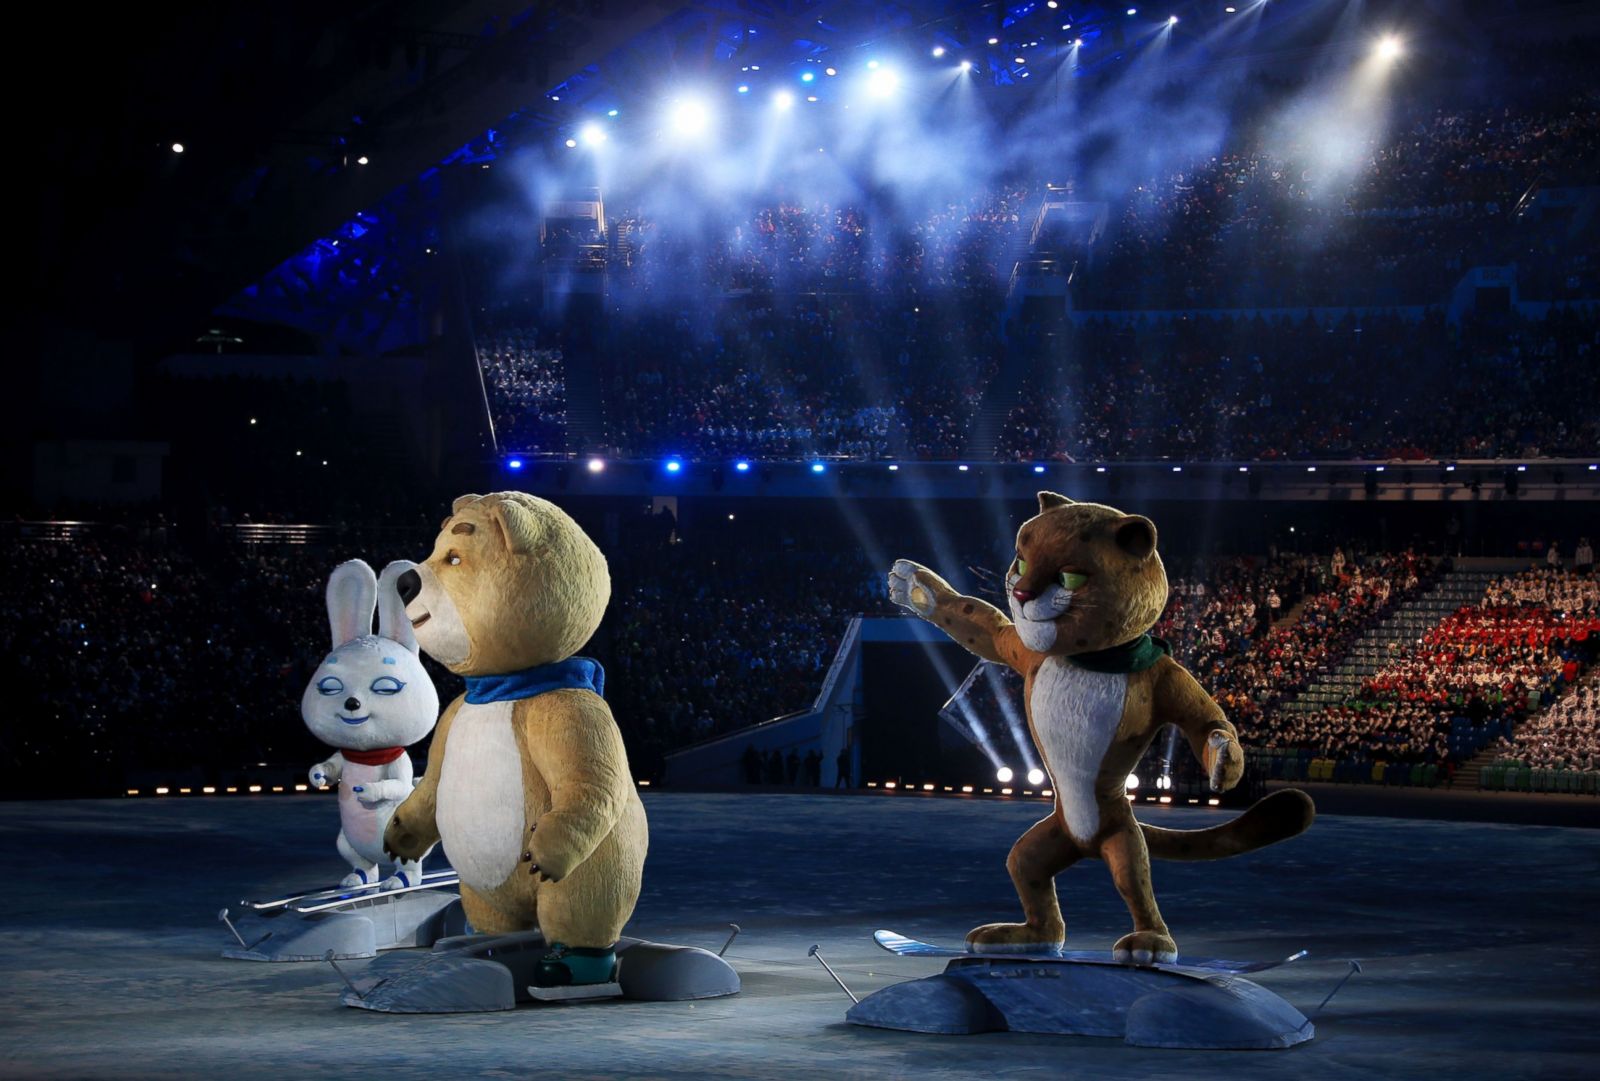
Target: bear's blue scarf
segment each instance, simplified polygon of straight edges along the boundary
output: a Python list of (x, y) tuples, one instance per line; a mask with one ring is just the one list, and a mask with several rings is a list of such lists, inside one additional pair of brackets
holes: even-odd
[(599, 662), (585, 657), (572, 657), (562, 661), (504, 674), (464, 677), (467, 685), (466, 701), (471, 704), (483, 704), (529, 698), (560, 689), (588, 689), (603, 698), (604, 670)]

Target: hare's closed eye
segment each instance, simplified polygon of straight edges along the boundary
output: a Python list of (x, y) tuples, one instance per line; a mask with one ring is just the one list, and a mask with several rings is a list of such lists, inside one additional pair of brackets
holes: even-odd
[(331, 696), (343, 693), (344, 685), (341, 680), (336, 677), (328, 676), (318, 681), (317, 688), (320, 693), (326, 696)]
[(405, 683), (389, 676), (377, 678), (370, 686), (371, 691), (380, 695), (392, 695), (397, 694), (405, 687)]

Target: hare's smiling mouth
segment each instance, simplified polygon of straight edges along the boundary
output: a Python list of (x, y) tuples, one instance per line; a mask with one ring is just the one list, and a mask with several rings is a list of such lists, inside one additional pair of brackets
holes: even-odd
[(348, 725), (358, 725), (364, 723), (371, 718), (371, 714), (358, 717), (348, 717), (341, 714), (336, 714), (336, 717), (342, 722)]

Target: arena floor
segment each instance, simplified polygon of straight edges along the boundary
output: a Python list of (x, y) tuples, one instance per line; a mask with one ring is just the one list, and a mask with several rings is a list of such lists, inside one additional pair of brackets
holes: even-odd
[[(484, 1076), (971, 1077), (975, 1076), (1405, 1078), (1587, 1077), (1600, 1050), (1600, 938), (1591, 919), (1600, 867), (1600, 830), (1325, 815), (1303, 839), (1215, 865), (1158, 865), (1156, 882), (1166, 916), (1186, 954), (1262, 960), (1309, 948), (1313, 962), (1257, 978), (1309, 1012), (1355, 957), (1365, 967), (1317, 1020), (1317, 1039), (1291, 1051), (1230, 1053), (1141, 1050), (1106, 1040), (1010, 1035), (936, 1037), (862, 1029), (843, 1023), (848, 1000), (805, 952), (814, 942), (857, 993), (940, 970), (939, 962), (893, 958), (871, 944), (875, 927), (952, 944), (974, 923), (1013, 916), (1016, 904), (1002, 865), (1010, 841), (1044, 809), (1037, 805), (910, 798), (649, 794), (653, 846), (633, 934), (715, 948), (735, 921), (744, 931), (728, 954), (745, 981), (742, 996), (697, 1004), (600, 1003), (522, 1008), (512, 1013), (445, 1017), (373, 1015), (340, 1007), (336, 977), (325, 965), (258, 965), (220, 960), (218, 909), (244, 895), (265, 895), (336, 874), (334, 802), (324, 796), (0, 804), (0, 853), (11, 870), (0, 887), (0, 1072), (9, 1077), (453, 1077)], [(1100, 864), (1082, 864), (1060, 880), (1071, 935), (1085, 948), (1107, 948), (1127, 918)], [(1150, 816), (1178, 827), (1215, 822), (1218, 813), (1163, 809)]]

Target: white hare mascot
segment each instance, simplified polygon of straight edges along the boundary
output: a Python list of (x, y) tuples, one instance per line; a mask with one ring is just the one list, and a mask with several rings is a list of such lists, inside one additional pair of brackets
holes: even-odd
[[(378, 576), (359, 558), (339, 565), (328, 580), (326, 595), (333, 647), (313, 676), (302, 697), (302, 717), (313, 734), (338, 752), (309, 769), (310, 782), (318, 788), (338, 783), (341, 828), (336, 847), (355, 870), (342, 880), (341, 887), (377, 884), (385, 830), (395, 807), (410, 795), (414, 787), (412, 763), (404, 748), (430, 733), (440, 712), (437, 692), (422, 665), (412, 627), (396, 588), (396, 579), (415, 565), (406, 561), (392, 562)], [(397, 863), (394, 875), (381, 883), (384, 890), (422, 884), (421, 858)], [(375, 608), (379, 618), (378, 634), (371, 633)]]

